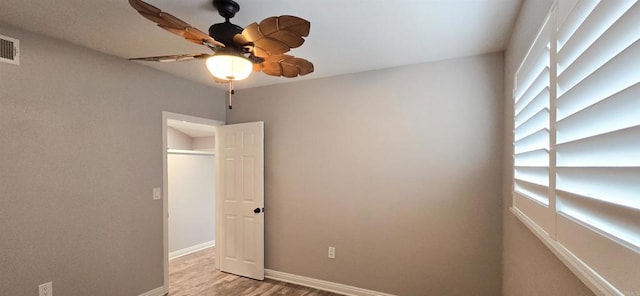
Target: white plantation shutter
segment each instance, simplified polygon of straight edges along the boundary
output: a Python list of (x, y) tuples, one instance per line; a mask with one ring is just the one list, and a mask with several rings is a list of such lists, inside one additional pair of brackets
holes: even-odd
[(604, 1), (580, 1), (570, 13), (566, 22), (559, 26), (557, 96), (557, 174), (556, 197), (558, 214), (556, 233), (556, 240), (620, 291), (640, 293), (640, 6), (634, 1), (608, 0)]
[(551, 39), (554, 26), (553, 19), (548, 17), (539, 33), (526, 58), (516, 73), (515, 79), (514, 100), (514, 206), (533, 219), (548, 233), (554, 231), (553, 213), (550, 209), (549, 189), (550, 139), (550, 124), (551, 114), (550, 106), (551, 90), (550, 86), (551, 68)]
[[(519, 96), (527, 98), (518, 91), (520, 80), (513, 95), (516, 102), (514, 156), (514, 208), (547, 232), (550, 246), (560, 249), (559, 254), (565, 254), (577, 262), (584, 279), (594, 282), (590, 286), (604, 294), (640, 295), (640, 5), (637, 1), (621, 0), (588, 1), (580, 0), (558, 21), (557, 32), (550, 35), (557, 48), (550, 51), (550, 84), (548, 136), (549, 157), (548, 166), (549, 178), (547, 196), (534, 198), (537, 202), (547, 206), (545, 210), (533, 211), (528, 207), (522, 207), (522, 192), (518, 189), (524, 177), (528, 183), (535, 171), (528, 168), (524, 176), (518, 163), (520, 139), (518, 133), (520, 112), (518, 106)], [(515, 79), (529, 74), (521, 73), (533, 53), (543, 34), (541, 33)], [(542, 180), (543, 168), (536, 167), (537, 180)], [(542, 135), (536, 143), (544, 143)], [(545, 27), (554, 22), (546, 21)]]

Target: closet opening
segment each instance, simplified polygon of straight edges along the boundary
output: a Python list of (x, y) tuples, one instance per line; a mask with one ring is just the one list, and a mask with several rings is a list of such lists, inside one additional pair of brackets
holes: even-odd
[(216, 126), (223, 125), (223, 122), (167, 112), (163, 112), (163, 168), (164, 172), (163, 207), (165, 216), (163, 220), (164, 240), (163, 244), (164, 256), (164, 287), (167, 293), (170, 289), (170, 280), (169, 276), (172, 268), (184, 268), (184, 266), (176, 266), (177, 262), (188, 265), (188, 261), (178, 259), (184, 256), (215, 247), (216, 218), (215, 213), (215, 151), (216, 139), (215, 134)]

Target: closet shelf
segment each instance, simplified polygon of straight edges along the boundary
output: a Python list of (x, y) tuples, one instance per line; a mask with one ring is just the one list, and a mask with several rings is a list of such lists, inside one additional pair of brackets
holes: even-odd
[(211, 156), (215, 155), (214, 152), (210, 151), (203, 151), (191, 150), (171, 149), (167, 149), (167, 153), (170, 154), (178, 154), (197, 155), (211, 155)]

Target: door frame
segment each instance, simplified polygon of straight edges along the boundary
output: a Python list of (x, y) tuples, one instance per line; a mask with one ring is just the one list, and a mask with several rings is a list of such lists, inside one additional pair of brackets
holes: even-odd
[[(163, 184), (162, 188), (163, 218), (163, 274), (164, 272), (163, 285), (164, 293), (169, 293), (169, 261), (168, 256), (169, 252), (168, 247), (168, 163), (167, 140), (168, 120), (186, 121), (191, 123), (202, 124), (212, 126), (219, 126), (227, 124), (223, 121), (221, 121), (180, 114), (166, 111), (162, 111), (162, 144), (163, 156), (162, 160), (163, 164)], [(218, 223), (216, 223), (216, 228), (218, 228)], [(216, 230), (216, 236), (218, 231)]]

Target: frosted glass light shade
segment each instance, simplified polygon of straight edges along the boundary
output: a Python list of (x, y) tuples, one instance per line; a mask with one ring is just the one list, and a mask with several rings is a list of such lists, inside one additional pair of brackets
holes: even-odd
[(205, 60), (207, 67), (210, 73), (217, 78), (224, 80), (242, 80), (247, 78), (253, 70), (253, 66), (252, 62), (245, 58), (240, 56), (224, 54), (217, 54)]

